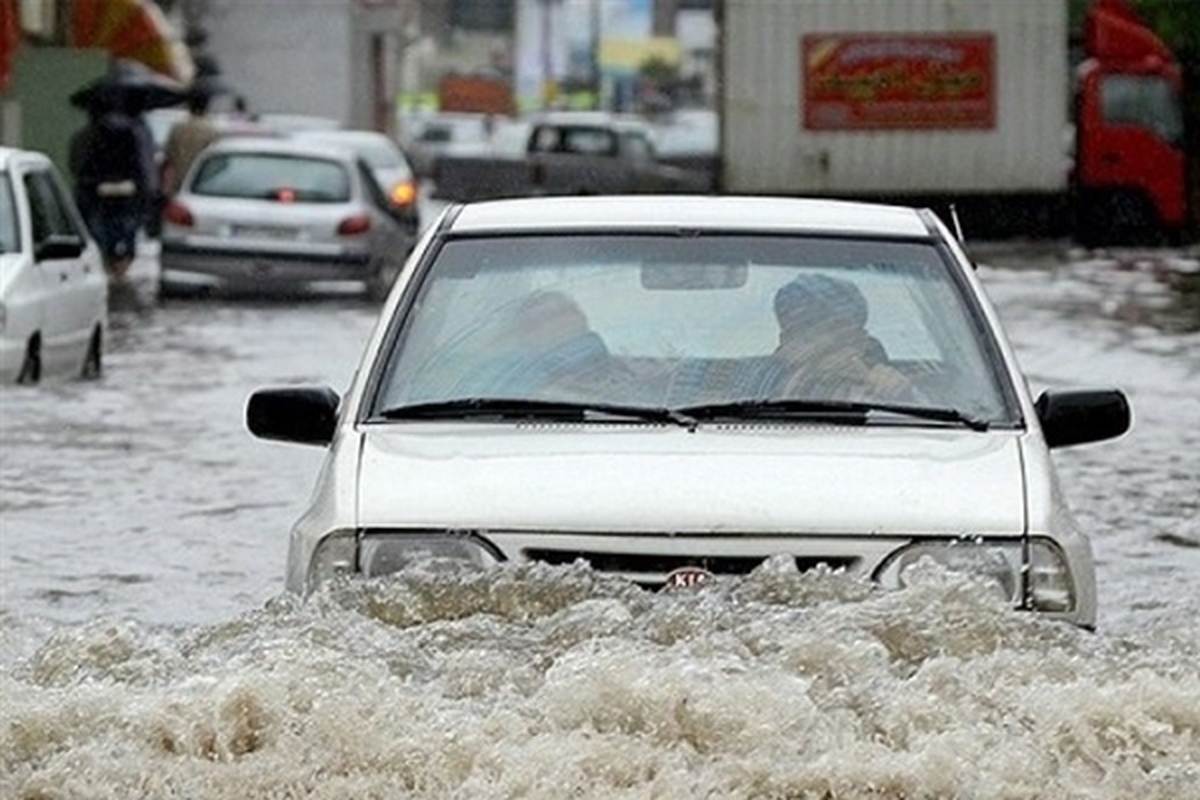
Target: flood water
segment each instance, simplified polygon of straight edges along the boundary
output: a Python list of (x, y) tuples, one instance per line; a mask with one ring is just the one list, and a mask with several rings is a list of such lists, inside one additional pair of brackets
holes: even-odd
[(114, 312), (105, 377), (99, 382), (2, 389), (0, 403), (0, 798), (700, 798), (1200, 798), (1200, 305), (1196, 256), (1158, 252), (1097, 255), (1006, 249), (980, 252), (981, 270), (1033, 387), (1120, 386), (1132, 400), (1135, 428), (1122, 439), (1056, 453), (1065, 492), (1096, 547), (1100, 629), (1092, 634), (1010, 611), (953, 577), (933, 570), (915, 587), (890, 594), (831, 573), (799, 575), (772, 561), (751, 576), (687, 594), (653, 595), (581, 568), (511, 565), (486, 575), (428, 570), (383, 583), (331, 590), (302, 602), (281, 592), (287, 530), (306, 502), (323, 450), (255, 441), (242, 426), (245, 398), (257, 386), (316, 381), (344, 388), (374, 322), (376, 307), (350, 298), (295, 304), (198, 302)]

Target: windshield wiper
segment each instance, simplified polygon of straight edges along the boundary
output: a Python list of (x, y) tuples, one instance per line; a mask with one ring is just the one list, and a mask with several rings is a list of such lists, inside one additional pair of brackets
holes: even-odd
[(645, 422), (672, 424), (694, 429), (697, 422), (685, 414), (667, 408), (588, 402), (554, 401), (508, 398), (475, 397), (420, 403), (395, 407), (384, 410), (377, 416), (389, 420), (488, 418), (507, 420), (521, 420), (586, 421), (596, 416), (617, 417)]
[(986, 431), (991, 426), (989, 422), (969, 415), (956, 409), (881, 403), (787, 399), (749, 399), (735, 402), (689, 406), (675, 409), (676, 412), (701, 422), (722, 419), (794, 419), (799, 415), (865, 423), (867, 415), (872, 412), (884, 412), (916, 418), (956, 424), (978, 431)]

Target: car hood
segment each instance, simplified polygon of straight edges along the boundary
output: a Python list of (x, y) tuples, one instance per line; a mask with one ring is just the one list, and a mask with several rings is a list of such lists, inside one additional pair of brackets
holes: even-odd
[(415, 424), (370, 426), (362, 437), (357, 519), (361, 526), (414, 526), (524, 530), (724, 533), (753, 532), (846, 534), (1019, 534), (1025, 530), (1024, 482), (1018, 432), (874, 427), (702, 426), (694, 432), (672, 427), (587, 425), (507, 426), (484, 424)]

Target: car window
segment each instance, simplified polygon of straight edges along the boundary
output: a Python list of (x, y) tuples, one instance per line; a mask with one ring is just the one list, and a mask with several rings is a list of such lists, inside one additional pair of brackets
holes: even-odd
[(198, 195), (239, 198), (247, 198), (315, 203), (336, 203), (349, 201), (351, 190), (350, 175), (343, 164), (334, 160), (291, 155), (258, 153), (215, 153), (204, 159), (191, 182), (190, 191)]
[(447, 125), (427, 124), (416, 136), (416, 141), (424, 143), (437, 144), (448, 143), (453, 140), (453, 130), (451, 126)]
[(51, 235), (60, 235), (79, 236), (80, 232), (67, 208), (63, 191), (47, 170), (36, 170), (25, 175), (24, 181), (29, 200), (29, 205), (33, 242), (40, 243)]
[[(986, 326), (938, 249), (929, 244), (774, 236), (577, 236), (452, 240), (443, 246), (420, 288), (402, 335), (390, 351), (376, 408), (472, 396), (539, 397), (526, 381), (537, 371), (531, 366), (551, 344), (583, 333), (606, 361), (605, 378), (594, 385), (565, 383), (562, 396), (599, 402), (674, 406), (771, 398), (778, 390), (771, 384), (785, 357), (783, 298), (807, 292), (806, 286), (834, 285), (854, 294), (863, 340), (880, 363), (913, 383), (923, 404), (952, 407), (994, 420), (1014, 418)], [(804, 399), (840, 399), (816, 387)], [(809, 301), (818, 311), (832, 302), (816, 295)]]
[(1101, 87), (1101, 102), (1104, 121), (1113, 124), (1125, 124), (1148, 128), (1170, 143), (1180, 144), (1183, 134), (1183, 119), (1177, 93), (1164, 78), (1153, 76), (1123, 75), (1110, 75), (1104, 77)]
[(19, 227), (15, 203), (8, 172), (0, 172), (0, 253), (18, 252), (20, 246)]
[(617, 150), (617, 142), (616, 137), (611, 131), (595, 128), (580, 127), (578, 128), (568, 128), (563, 131), (563, 139), (559, 148), (565, 152), (589, 155), (614, 155)]
[(621, 135), (622, 148), (629, 158), (636, 161), (654, 161), (654, 146), (646, 135), (636, 132), (626, 132)]
[(369, 164), (365, 160), (359, 159), (356, 164), (359, 174), (359, 178), (371, 202), (377, 207), (383, 209), (388, 208), (388, 199), (376, 176), (372, 171)]

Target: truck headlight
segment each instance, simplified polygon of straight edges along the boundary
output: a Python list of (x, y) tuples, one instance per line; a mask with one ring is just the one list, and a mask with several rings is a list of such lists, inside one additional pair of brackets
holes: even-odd
[(965, 538), (948, 540), (928, 540), (911, 543), (893, 552), (876, 571), (876, 580), (886, 588), (902, 588), (909, 584), (906, 574), (912, 566), (926, 556), (950, 570), (971, 574), (981, 579), (995, 591), (997, 597), (1013, 604), (1039, 611), (1054, 612), (1069, 612), (1075, 609), (1075, 591), (1068, 564), (1061, 550), (1051, 540), (1036, 538), (1026, 542), (1017, 540), (1001, 541)]
[(498, 562), (503, 558), (491, 545), (472, 532), (407, 532), (403, 531), (359, 533), (355, 531), (337, 531), (325, 537), (316, 548), (312, 557), (309, 574), (309, 586), (313, 587), (333, 577), (356, 574), (365, 577), (375, 577), (398, 572), (421, 560), (445, 558), (459, 560), (482, 568)]

